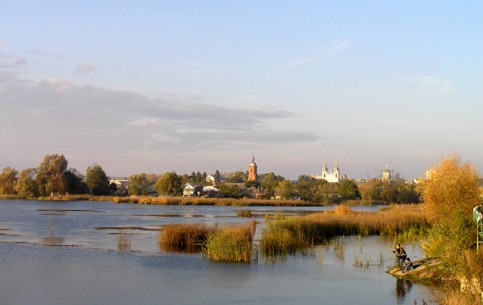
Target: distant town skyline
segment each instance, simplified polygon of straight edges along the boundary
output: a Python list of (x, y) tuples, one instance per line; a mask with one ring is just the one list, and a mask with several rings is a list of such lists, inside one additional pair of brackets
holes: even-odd
[(0, 168), (10, 166), (19, 170), (40, 165), (44, 154), (65, 154), (70, 166), (82, 172), (93, 163), (100, 164), (109, 176), (122, 177), (138, 173), (161, 173), (174, 170), (179, 173), (246, 170), (252, 154), (256, 157), (259, 173), (274, 172), (292, 180), (303, 174), (319, 174), (325, 161), (330, 169), (338, 160), (342, 173), (352, 178), (377, 177), (387, 164), (407, 179), (417, 178), (444, 156), (456, 154), (483, 171), (483, 122), (481, 115), (483, 96), (483, 21), (481, 17), (483, 2), (469, 0), (463, 4), (452, 1), (360, 1), (348, 3), (313, 1), (86, 1), (61, 4), (48, 1), (22, 1), (4, 0), (0, 13)]

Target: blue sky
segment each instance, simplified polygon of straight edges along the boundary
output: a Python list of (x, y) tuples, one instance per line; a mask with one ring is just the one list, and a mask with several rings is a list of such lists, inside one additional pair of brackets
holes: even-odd
[(6, 1), (0, 11), (0, 167), (11, 166), (20, 169), (38, 166), (44, 154), (63, 153), (70, 164), (82, 172), (96, 161), (112, 176), (126, 176), (140, 172), (159, 173), (172, 170), (182, 173), (199, 170), (209, 172), (245, 169), (254, 153), (260, 172), (274, 172), (293, 179), (302, 174), (318, 174), (325, 160), (330, 168), (338, 160), (342, 171), (353, 178), (375, 176), (386, 164), (406, 178), (415, 178), (446, 155), (455, 153), (483, 169), (483, 106), (483, 26), (482, 1), (262, 1)]

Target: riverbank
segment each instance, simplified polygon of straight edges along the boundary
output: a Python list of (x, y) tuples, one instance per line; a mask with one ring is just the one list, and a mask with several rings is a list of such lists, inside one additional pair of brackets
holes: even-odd
[(437, 287), (440, 291), (438, 296), (438, 300), (441, 304), (448, 305), (473, 305), (483, 303), (483, 287), (480, 279), (476, 278), (469, 279), (463, 276), (457, 277), (444, 268), (444, 261), (440, 258), (426, 258), (413, 261), (413, 270), (401, 271), (396, 265), (387, 272), (397, 278), (402, 280), (406, 280), (415, 283)]
[[(35, 198), (26, 198), (14, 195), (1, 195), (0, 199), (9, 200), (32, 200), (65, 202), (70, 201), (92, 201), (111, 202), (117, 204), (132, 204), (155, 205), (188, 205), (199, 206), (203, 205), (210, 206), (256, 206), (305, 207), (321, 206), (324, 204), (298, 200), (268, 199), (242, 198), (215, 198), (193, 197), (174, 197), (160, 196), (156, 197), (150, 196), (95, 196), (87, 194), (79, 195), (60, 195), (46, 196)], [(381, 205), (385, 202), (368, 200), (351, 200), (342, 204), (351, 205), (360, 205), (364, 206)]]

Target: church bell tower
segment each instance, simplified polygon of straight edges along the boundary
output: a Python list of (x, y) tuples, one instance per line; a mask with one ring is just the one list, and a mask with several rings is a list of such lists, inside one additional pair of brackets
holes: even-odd
[(257, 181), (258, 177), (257, 170), (257, 165), (256, 165), (254, 156), (252, 156), (252, 160), (250, 164), (249, 163), (248, 174), (248, 181)]

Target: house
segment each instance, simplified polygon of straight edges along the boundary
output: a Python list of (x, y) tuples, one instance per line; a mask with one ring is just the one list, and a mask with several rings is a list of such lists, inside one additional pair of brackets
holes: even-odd
[(109, 184), (114, 184), (116, 187), (116, 191), (113, 192), (113, 195), (116, 196), (126, 196), (128, 193), (129, 185), (129, 181), (126, 179), (111, 179), (109, 182)]
[(211, 197), (216, 195), (219, 191), (218, 189), (213, 186), (209, 186), (195, 185), (190, 183), (186, 183), (183, 189), (183, 195), (184, 197), (197, 196), (199, 197), (204, 196), (209, 196)]
[(216, 177), (212, 175), (208, 175), (205, 180), (207, 180), (205, 181), (214, 185), (216, 181)]
[(202, 189), (202, 195), (208, 197), (216, 197), (219, 192), (219, 191), (216, 187), (212, 186), (204, 186)]
[(190, 183), (186, 183), (184, 187), (183, 188), (183, 197), (186, 197), (193, 196), (193, 195), (195, 191), (196, 185), (194, 185)]

